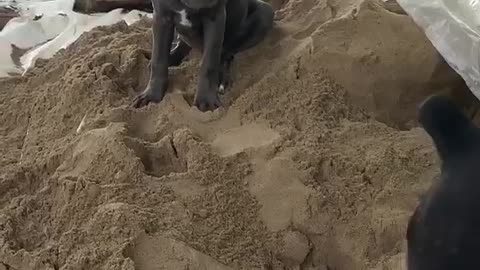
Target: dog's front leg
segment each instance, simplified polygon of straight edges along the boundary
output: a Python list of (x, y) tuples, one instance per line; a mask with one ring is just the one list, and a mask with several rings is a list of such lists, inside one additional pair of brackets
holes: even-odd
[(219, 4), (212, 16), (205, 16), (202, 20), (204, 31), (204, 48), (202, 60), (199, 77), (199, 82), (194, 104), (202, 111), (214, 110), (220, 106), (220, 102), (218, 96), (218, 87), (221, 55), (223, 46), (226, 17), (225, 3), (219, 3)]
[(134, 99), (133, 106), (137, 108), (145, 106), (151, 102), (159, 103), (162, 100), (168, 87), (168, 71), (169, 61), (168, 61), (174, 34), (174, 26), (172, 13), (164, 4), (161, 0), (154, 0), (152, 1), (154, 8), (152, 31), (153, 37), (150, 80), (145, 90)]

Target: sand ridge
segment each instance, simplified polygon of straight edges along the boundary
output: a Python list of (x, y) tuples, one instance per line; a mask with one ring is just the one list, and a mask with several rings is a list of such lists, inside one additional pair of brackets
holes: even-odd
[(434, 91), (430, 86), (439, 57), (410, 17), (387, 10), (380, 0), (283, 0), (272, 3), (277, 9), (275, 27), (270, 36), (257, 48), (239, 55), (234, 65), (234, 86), (222, 97), (223, 109), (203, 114), (190, 106), (196, 81), (199, 58), (195, 54), (179, 67), (171, 69), (171, 91), (160, 104), (137, 110), (129, 107), (130, 100), (146, 86), (151, 45), (150, 23), (147, 18), (129, 27), (124, 23), (94, 29), (50, 60), (41, 60), (25, 77), (0, 80), (0, 150), (0, 269), (117, 269), (121, 270), (174, 269), (359, 269), (402, 269), (406, 222), (418, 196), (438, 173), (437, 161), (430, 140), (414, 122), (417, 102)]

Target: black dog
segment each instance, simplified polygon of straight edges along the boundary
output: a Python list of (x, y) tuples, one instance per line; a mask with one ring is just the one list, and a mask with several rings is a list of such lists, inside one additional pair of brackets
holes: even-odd
[[(163, 98), (168, 87), (168, 67), (179, 65), (193, 48), (199, 48), (203, 53), (198, 85), (194, 104), (202, 111), (213, 110), (219, 107), (218, 88), (224, 88), (229, 82), (229, 68), (235, 54), (241, 51), (251, 48), (263, 40), (273, 25), (274, 12), (270, 5), (259, 0), (152, 0), (154, 10), (153, 21), (153, 44), (151, 64), (151, 76), (147, 88), (135, 98), (133, 105), (138, 108), (146, 105), (151, 102), (160, 102)], [(176, 47), (171, 50), (175, 30), (179, 33), (180, 39)]]
[(440, 180), (430, 188), (421, 200), (409, 222), (407, 232), (408, 249), (407, 256), (408, 270), (467, 270), (480, 269), (480, 260), (479, 256), (480, 246), (480, 131), (447, 97), (435, 96), (426, 100), (422, 105), (419, 111), (419, 121), (433, 140), (442, 163)]

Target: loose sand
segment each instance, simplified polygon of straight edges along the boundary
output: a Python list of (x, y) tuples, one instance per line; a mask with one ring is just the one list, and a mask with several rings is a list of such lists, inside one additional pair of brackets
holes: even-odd
[(129, 102), (146, 84), (151, 43), (150, 21), (144, 20), (130, 27), (122, 24), (94, 29), (49, 61), (40, 61), (26, 77), (0, 80), (0, 270), (153, 269), (216, 269), (403, 270), (406, 223), (419, 195), (438, 174), (438, 162), (429, 138), (415, 123), (417, 103), (430, 93), (454, 89), (460, 103), (471, 100), (461, 81), (439, 57), (417, 26), (401, 10), (374, 0), (278, 0), (273, 3), (277, 11), (276, 25), (268, 39), (255, 49), (240, 55), (234, 65), (235, 85), (222, 99), (225, 106), (219, 111), (202, 114), (189, 106), (195, 88), (199, 59), (195, 53), (181, 66), (171, 70), (171, 92), (162, 103), (139, 110), (129, 108)]

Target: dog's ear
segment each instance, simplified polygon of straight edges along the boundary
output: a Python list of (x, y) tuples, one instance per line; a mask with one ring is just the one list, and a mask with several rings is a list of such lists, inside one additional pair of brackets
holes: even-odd
[(448, 98), (443, 96), (431, 96), (424, 101), (420, 106), (418, 117), (419, 122), (431, 137), (436, 147), (438, 153), (443, 162), (447, 162), (470, 151), (474, 145), (480, 141), (478, 129), (473, 124), (469, 118)]

